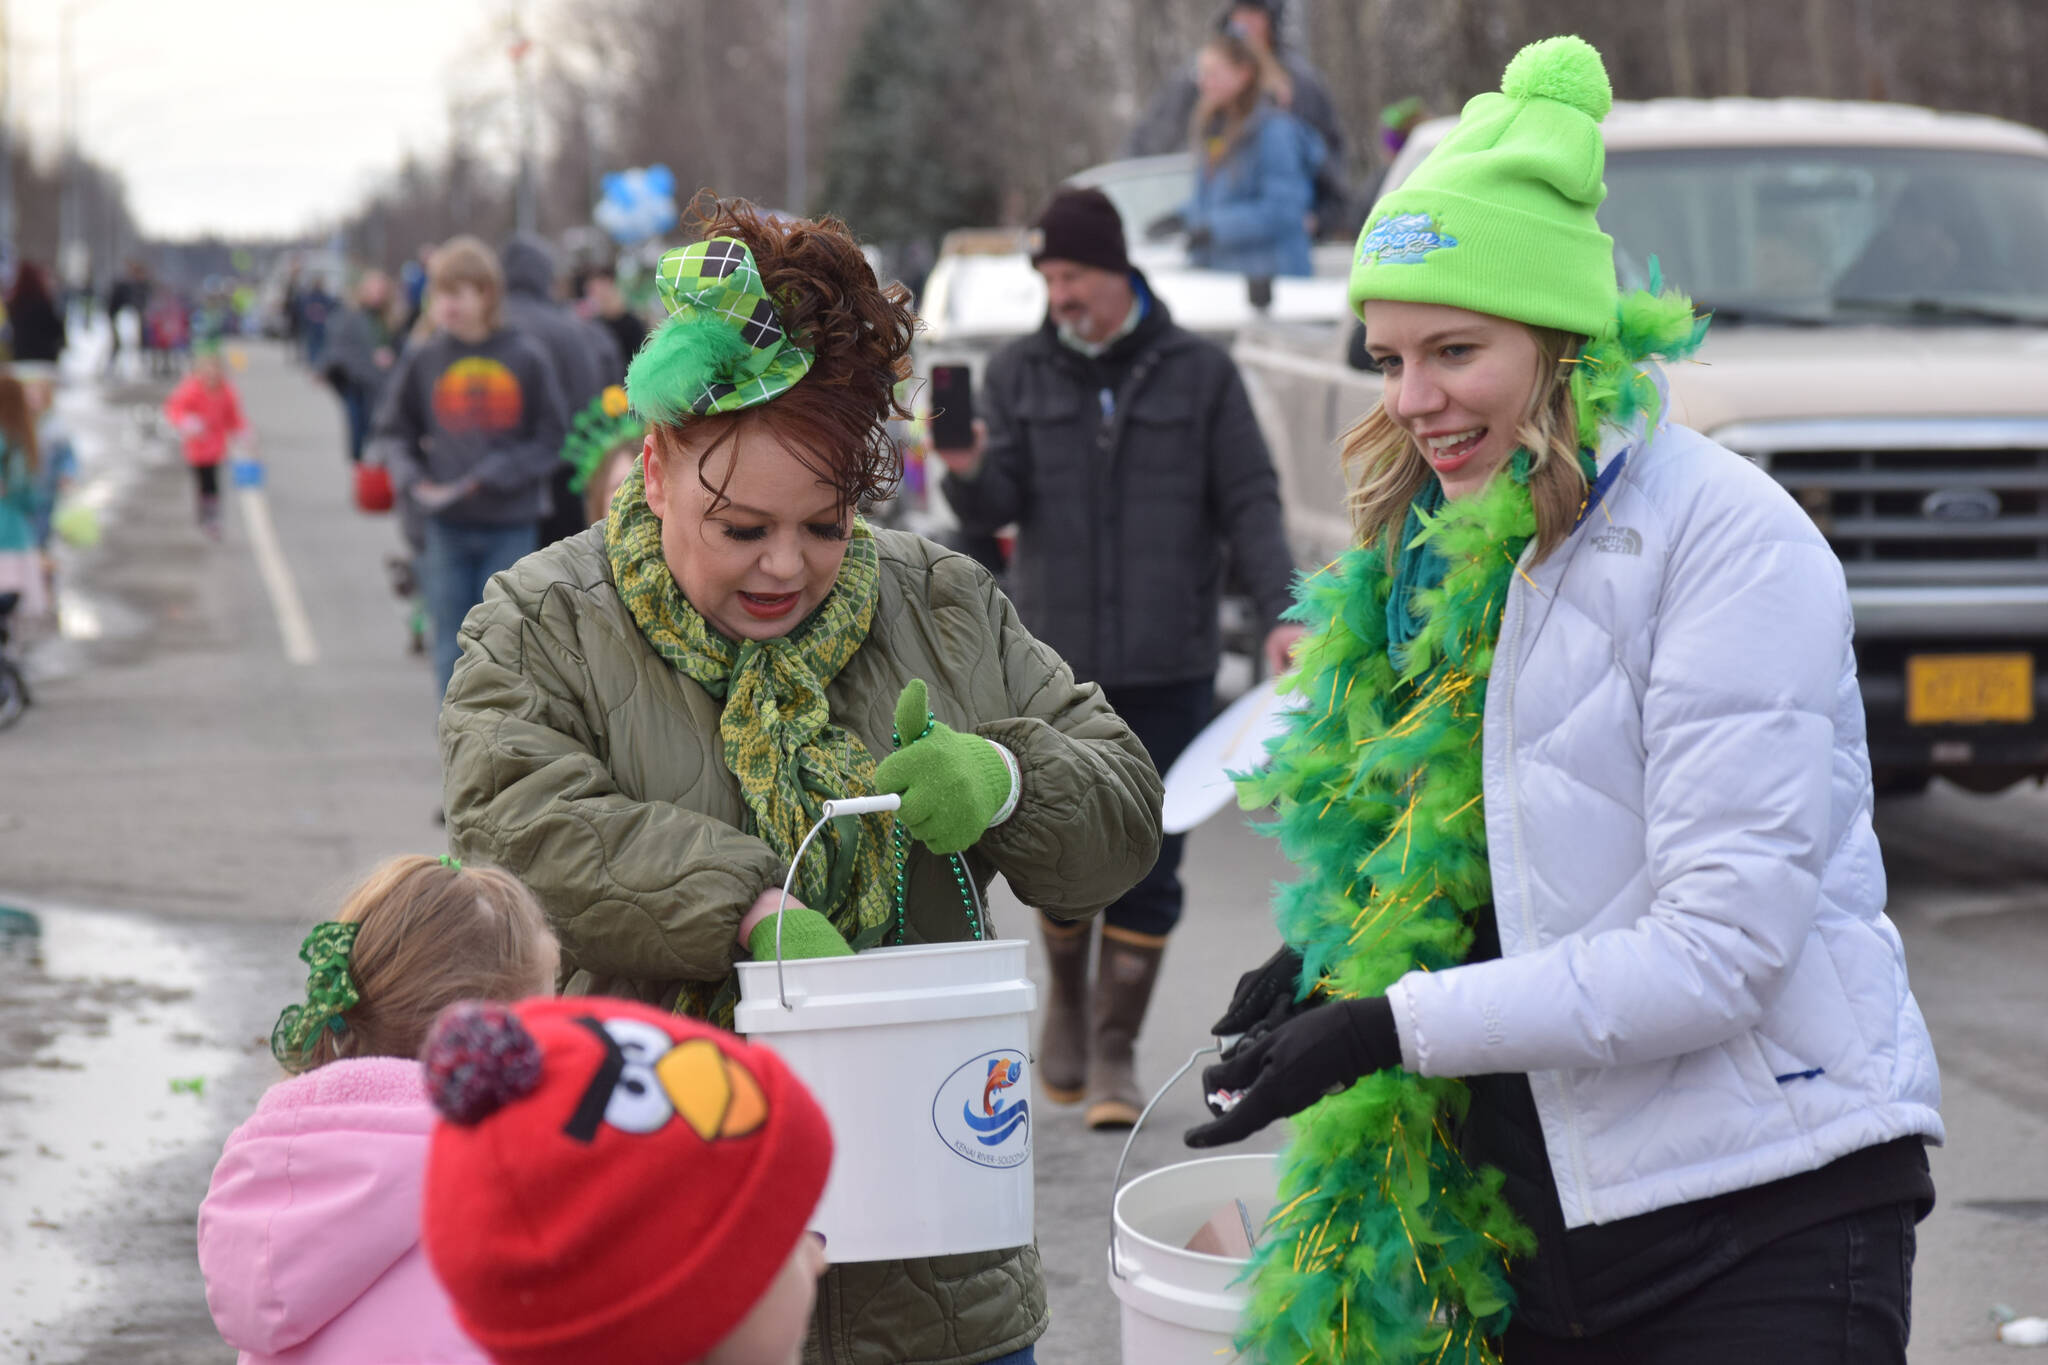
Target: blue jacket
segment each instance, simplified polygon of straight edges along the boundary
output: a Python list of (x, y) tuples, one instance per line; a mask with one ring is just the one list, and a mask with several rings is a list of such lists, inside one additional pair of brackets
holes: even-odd
[(1316, 174), (1327, 154), (1322, 137), (1306, 124), (1273, 104), (1261, 104), (1229, 154), (1217, 166), (1209, 166), (1199, 147), (1196, 151), (1197, 178), (1194, 195), (1183, 213), (1190, 230), (1207, 228), (1209, 239), (1190, 253), (1197, 267), (1252, 276), (1310, 275), (1310, 239), (1306, 222), (1314, 204)]

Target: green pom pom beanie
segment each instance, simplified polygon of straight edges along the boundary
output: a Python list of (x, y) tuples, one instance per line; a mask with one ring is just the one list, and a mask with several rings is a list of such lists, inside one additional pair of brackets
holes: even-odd
[(1604, 147), (1599, 126), (1613, 99), (1600, 53), (1581, 38), (1560, 35), (1522, 48), (1505, 70), (1501, 91), (1477, 95), (1466, 104), (1457, 126), (1404, 183), (1377, 202), (1358, 240), (1348, 292), (1353, 310), (1374, 299), (1443, 304), (1600, 339), (1616, 331), (1618, 296), (1611, 238), (1599, 228), (1595, 215), (1604, 197)]

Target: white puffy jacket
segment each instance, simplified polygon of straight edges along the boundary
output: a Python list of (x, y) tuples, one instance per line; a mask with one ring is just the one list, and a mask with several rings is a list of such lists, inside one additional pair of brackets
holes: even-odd
[(1484, 798), (1502, 959), (1405, 977), (1389, 990), (1407, 1069), (1431, 1076), (1528, 1071), (1567, 1228), (1602, 1223), (1807, 1172), (1857, 1149), (1911, 1134), (1942, 1140), (1936, 1062), (1886, 903), (1842, 568), (1805, 513), (1761, 470), (1690, 429), (1666, 424), (1633, 446), (1600, 507), (1542, 564), (1524, 564), (1510, 588), (1484, 715)]

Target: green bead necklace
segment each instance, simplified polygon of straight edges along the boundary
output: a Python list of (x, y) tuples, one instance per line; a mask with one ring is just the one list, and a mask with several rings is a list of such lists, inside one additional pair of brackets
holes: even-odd
[[(895, 945), (907, 943), (907, 888), (906, 867), (909, 839), (901, 820), (893, 824), (893, 840), (896, 879), (895, 900)], [(985, 936), (977, 901), (962, 855), (955, 853), (947, 857), (975, 941), (982, 941)], [(926, 726), (912, 742), (925, 738), (936, 723), (935, 717), (928, 711)], [(892, 752), (903, 748), (902, 736), (892, 728)]]

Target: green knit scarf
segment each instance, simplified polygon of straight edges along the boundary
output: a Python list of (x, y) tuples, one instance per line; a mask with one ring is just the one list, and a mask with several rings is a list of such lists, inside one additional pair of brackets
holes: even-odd
[[(878, 598), (879, 558), (873, 534), (858, 517), (834, 587), (820, 606), (788, 635), (765, 641), (732, 641), (721, 634), (686, 600), (662, 554), (660, 521), (646, 500), (644, 472), (637, 465), (613, 502), (605, 527), (606, 547), (617, 590), (644, 637), (668, 663), (724, 703), (719, 727), (725, 763), (740, 785), (752, 832), (786, 861), (791, 860), (828, 799), (874, 793), (875, 761), (857, 735), (832, 720), (825, 689), (869, 636)], [(857, 951), (879, 942), (892, 922), (894, 876), (888, 815), (836, 819), (819, 837), (799, 868), (794, 895), (829, 918)], [(736, 972), (717, 981), (686, 983), (677, 1010), (730, 1028), (738, 994)]]

